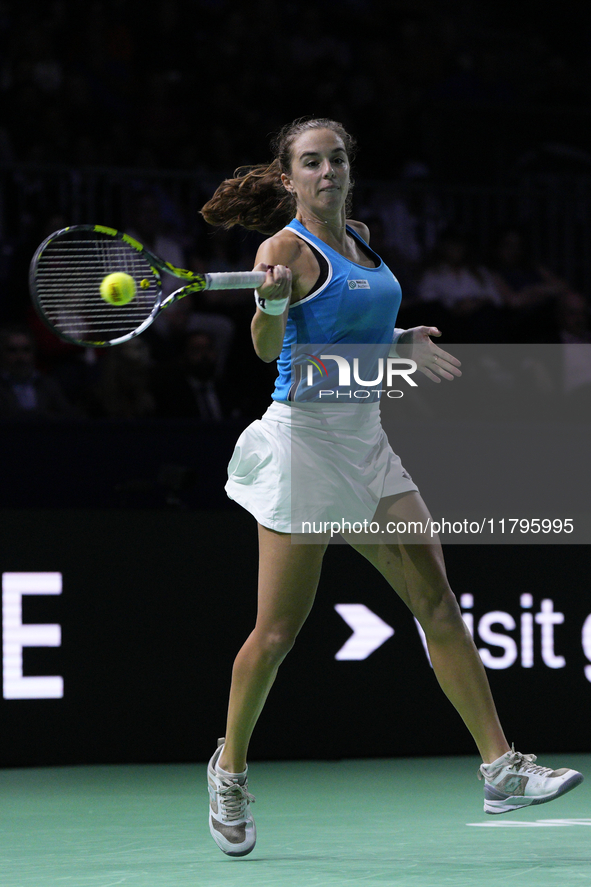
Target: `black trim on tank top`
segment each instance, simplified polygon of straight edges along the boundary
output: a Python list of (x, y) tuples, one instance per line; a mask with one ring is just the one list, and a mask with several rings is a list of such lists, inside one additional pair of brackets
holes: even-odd
[[(347, 231), (350, 233), (363, 254), (373, 262), (373, 269), (376, 269), (380, 267), (381, 258), (369, 245), (352, 226), (347, 226)], [(353, 264), (359, 264), (358, 262)]]
[(306, 241), (317, 261), (319, 265), (320, 272), (314, 285), (303, 298), (306, 298), (319, 289), (325, 282), (328, 278), (329, 274), (329, 265), (323, 254), (312, 244)]
[[(377, 262), (377, 255), (365, 241), (357, 235), (356, 240), (357, 245), (365, 256), (373, 262), (373, 269), (379, 268), (379, 262)], [(353, 232), (356, 234), (358, 232)]]
[(287, 397), (287, 401), (295, 401), (296, 399), (297, 391), (301, 383), (303, 376), (302, 365), (296, 365), (294, 369), (295, 369), (295, 379), (292, 383), (289, 389)]

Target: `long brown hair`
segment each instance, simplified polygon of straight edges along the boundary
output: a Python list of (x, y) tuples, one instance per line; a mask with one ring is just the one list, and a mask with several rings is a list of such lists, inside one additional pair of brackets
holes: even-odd
[[(273, 140), (271, 145), (274, 157), (271, 163), (237, 168), (232, 178), (224, 180), (207, 203), (201, 208), (201, 213), (208, 223), (215, 226), (222, 226), (227, 229), (237, 225), (269, 235), (276, 233), (294, 218), (296, 210), (295, 197), (285, 189), (281, 180), (281, 174), (291, 175), (293, 142), (303, 133), (315, 129), (327, 129), (333, 131), (342, 139), (349, 161), (354, 159), (356, 144), (354, 139), (340, 123), (327, 118), (300, 118), (292, 123), (283, 127)], [(348, 197), (348, 207), (350, 203), (351, 186)]]

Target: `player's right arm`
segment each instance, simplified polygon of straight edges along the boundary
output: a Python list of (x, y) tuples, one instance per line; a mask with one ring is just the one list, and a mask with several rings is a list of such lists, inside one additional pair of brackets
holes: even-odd
[(295, 290), (297, 294), (299, 279), (299, 264), (301, 260), (301, 247), (297, 237), (288, 232), (282, 231), (262, 243), (256, 255), (256, 264), (254, 270), (267, 272), (265, 283), (257, 289), (258, 295), (266, 300), (288, 299), (284, 312), (279, 315), (270, 315), (265, 313), (257, 306), (251, 325), (252, 339), (256, 354), (265, 362), (270, 362), (276, 359), (281, 353), (287, 320), (289, 306)]

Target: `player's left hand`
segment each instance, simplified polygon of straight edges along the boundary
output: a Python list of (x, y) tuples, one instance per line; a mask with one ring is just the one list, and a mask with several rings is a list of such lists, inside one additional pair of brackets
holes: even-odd
[(420, 326), (405, 330), (397, 344), (397, 351), (400, 356), (414, 360), (417, 364), (417, 368), (433, 382), (440, 383), (442, 378), (450, 381), (462, 375), (460, 368), (461, 363), (458, 359), (443, 350), (431, 340), (432, 336), (438, 337), (442, 335), (437, 327)]

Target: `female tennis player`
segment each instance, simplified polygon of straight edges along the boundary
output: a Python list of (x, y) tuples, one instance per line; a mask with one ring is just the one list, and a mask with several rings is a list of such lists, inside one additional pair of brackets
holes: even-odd
[[(460, 376), (459, 361), (431, 341), (440, 331), (428, 326), (394, 332), (401, 295), (396, 278), (369, 246), (369, 231), (363, 223), (347, 220), (354, 141), (340, 124), (327, 119), (306, 119), (283, 129), (276, 141), (272, 164), (238, 170), (235, 178), (224, 181), (201, 212), (209, 223), (229, 227), (236, 224), (272, 235), (258, 249), (255, 270), (266, 271), (266, 281), (255, 294), (256, 309), (251, 328), (255, 352), (266, 363), (278, 359), (278, 375), (270, 409), (242, 433), (230, 462), (227, 493), (255, 516), (259, 527), (258, 612), (255, 627), (236, 657), (233, 668), (226, 732), (208, 766), (211, 835), (223, 852), (233, 857), (251, 853), (257, 839), (247, 782), (247, 751), (252, 733), (283, 658), (287, 655), (313, 605), (327, 540), (294, 543), (292, 521), (292, 469), (290, 453), (292, 431), (313, 455), (311, 469), (319, 490), (316, 506), (326, 505), (333, 514), (356, 511), (360, 520), (367, 516), (400, 522), (425, 521), (430, 517), (417, 487), (390, 448), (380, 424), (379, 403), (323, 405), (320, 417), (315, 405), (299, 403), (291, 372), (291, 346), (313, 343), (386, 345), (396, 340), (425, 375), (436, 382)], [(550, 800), (580, 784), (583, 775), (568, 769), (555, 771), (535, 765), (535, 757), (510, 750), (495, 709), (486, 674), (447, 579), (441, 547), (437, 537), (407, 543), (392, 536), (377, 545), (345, 533), (346, 540), (378, 569), (422, 625), (437, 681), (463, 719), (483, 759), (478, 776), (485, 779), (485, 812), (500, 813)]]

